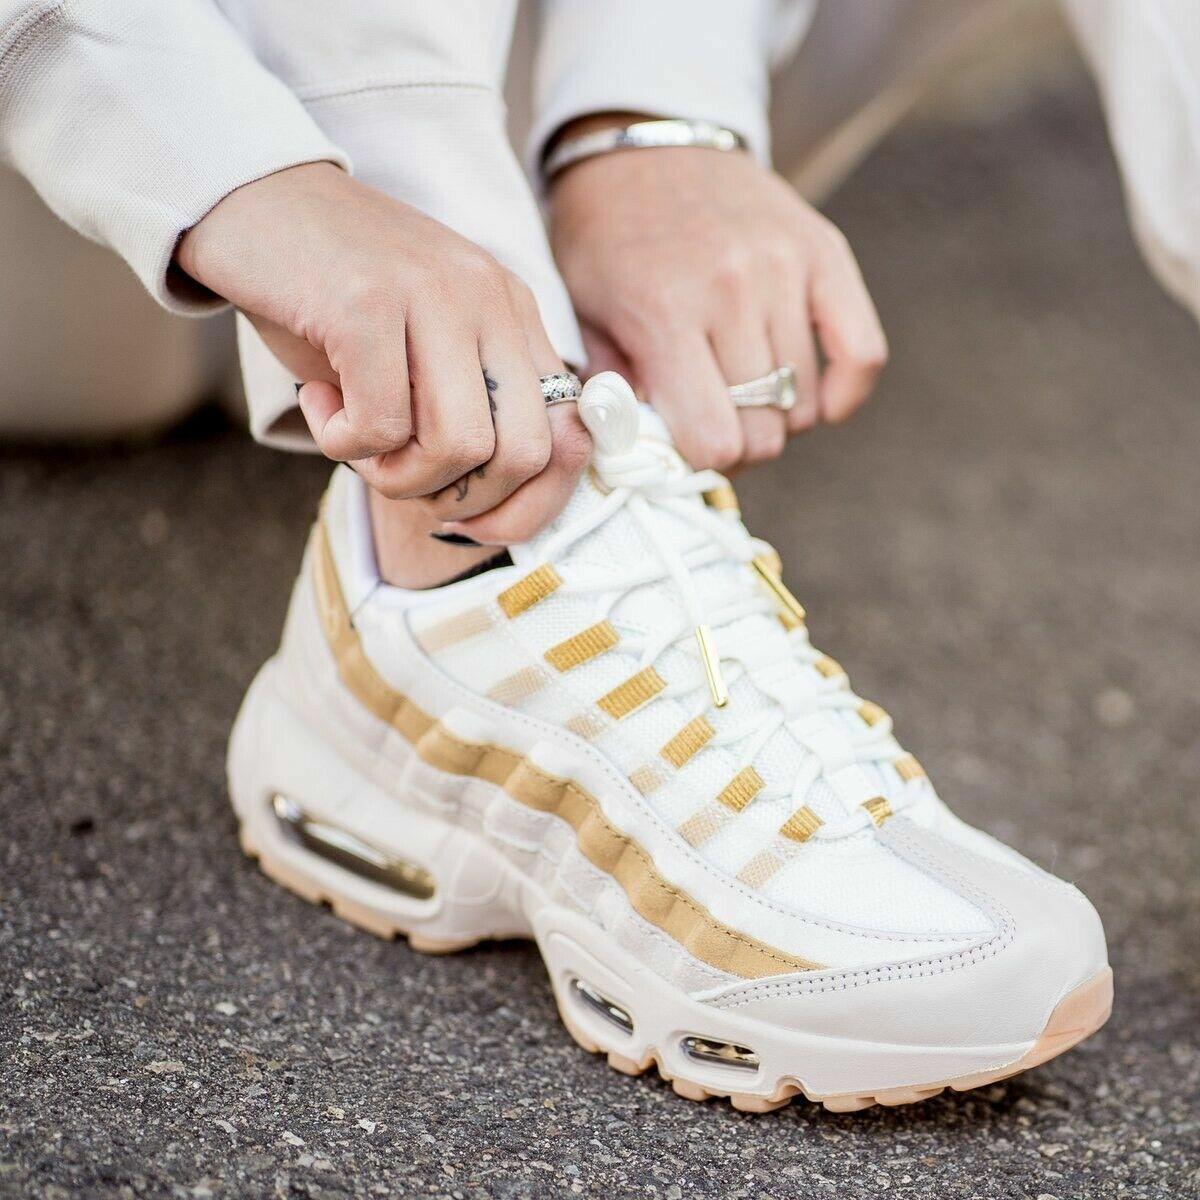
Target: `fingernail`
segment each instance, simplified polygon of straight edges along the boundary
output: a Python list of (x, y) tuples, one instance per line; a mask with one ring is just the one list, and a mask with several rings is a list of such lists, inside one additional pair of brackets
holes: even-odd
[(480, 543), (471, 538), (461, 534), (449, 532), (430, 531), (429, 537), (446, 544), (470, 547), (480, 547)]

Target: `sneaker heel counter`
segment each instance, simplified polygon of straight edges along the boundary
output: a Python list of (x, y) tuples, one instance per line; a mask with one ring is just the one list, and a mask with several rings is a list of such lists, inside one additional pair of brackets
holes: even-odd
[(278, 650), (275, 656), (280, 674), (295, 701), (320, 690), (332, 671), (337, 668), (329, 637), (322, 625), (315, 575), (315, 562), (322, 528), (318, 522), (312, 529), (303, 555), (299, 572), (291, 593)]
[(316, 619), (317, 613), (314, 594), (313, 569), (314, 544), (317, 536), (317, 527), (315, 524), (310, 531), (301, 560), (299, 571), (291, 591), (280, 637), (279, 651), (280, 657), (290, 657), (304, 640), (302, 629), (308, 622)]

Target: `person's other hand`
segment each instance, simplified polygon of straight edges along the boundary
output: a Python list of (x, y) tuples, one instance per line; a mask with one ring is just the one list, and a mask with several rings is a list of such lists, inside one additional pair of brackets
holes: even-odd
[[(682, 453), (694, 467), (732, 468), (779, 455), (787, 437), (821, 420), (836, 422), (847, 418), (867, 397), (887, 357), (887, 342), (854, 256), (840, 231), (799, 197), (786, 182), (744, 153), (695, 148), (662, 148), (616, 152), (587, 159), (566, 169), (551, 185), (551, 235), (555, 255), (585, 331), (590, 370), (621, 369), (664, 417)], [(728, 395), (729, 386), (755, 379), (790, 361), (796, 369), (797, 401), (788, 415), (771, 408), (735, 409)]]
[(564, 370), (543, 328), (531, 291), (480, 248), (416, 210), (362, 184), (330, 164), (312, 164), (281, 171), (231, 193), (182, 238), (175, 261), (182, 270), (245, 312), (279, 360), (304, 382), (298, 401), (318, 448), (331, 459), (351, 462), (369, 485), (390, 498), (418, 498), (430, 515), (481, 541), (508, 544), (526, 539), (561, 510), (588, 458), (589, 442), (573, 404), (545, 408), (538, 376)]

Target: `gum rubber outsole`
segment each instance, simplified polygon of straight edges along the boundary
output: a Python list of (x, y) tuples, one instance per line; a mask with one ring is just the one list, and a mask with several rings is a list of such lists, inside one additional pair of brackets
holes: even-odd
[[(947, 1090), (966, 1091), (996, 1083), (1043, 1063), (1078, 1044), (1100, 1028), (1111, 1014), (1113, 991), (1112, 968), (1107, 968), (1068, 993), (1057, 1005), (1033, 1046), (1016, 1061), (998, 1069), (913, 1087), (891, 1088), (872, 1093), (814, 1094), (790, 1083), (768, 1097), (751, 1094), (715, 1091), (686, 1080), (671, 1077), (652, 1050), (640, 1062), (611, 1051), (606, 1055), (609, 1066), (626, 1075), (640, 1075), (654, 1066), (679, 1096), (697, 1101), (727, 1096), (734, 1108), (746, 1112), (764, 1113), (786, 1106), (795, 1096), (802, 1096), (836, 1113), (856, 1112), (877, 1105), (892, 1107), (922, 1102)], [(580, 1046), (595, 1054), (603, 1051), (559, 1009), (565, 1027)]]
[[(891, 1088), (870, 1093), (814, 1094), (791, 1082), (770, 1096), (718, 1091), (670, 1074), (653, 1048), (639, 1061), (612, 1051), (606, 1052), (559, 1007), (560, 1018), (573, 1039), (591, 1054), (606, 1054), (608, 1065), (624, 1075), (639, 1076), (654, 1067), (680, 1097), (699, 1102), (724, 1096), (740, 1112), (764, 1113), (779, 1109), (799, 1095), (838, 1114), (859, 1111), (876, 1105), (893, 1106), (920, 1103), (947, 1090), (966, 1091), (1001, 1081), (1054, 1058), (1086, 1039), (1106, 1022), (1112, 1010), (1113, 980), (1111, 968), (1106, 968), (1068, 993), (1055, 1007), (1034, 1045), (1014, 1062), (1000, 1068), (913, 1087)], [(256, 861), (268, 877), (309, 902), (327, 906), (343, 921), (384, 939), (406, 938), (412, 951), (439, 956), (479, 945), (480, 938), (442, 939), (408, 931), (367, 908), (323, 888), (254, 844), (246, 824), (240, 825), (239, 840), (245, 854)]]

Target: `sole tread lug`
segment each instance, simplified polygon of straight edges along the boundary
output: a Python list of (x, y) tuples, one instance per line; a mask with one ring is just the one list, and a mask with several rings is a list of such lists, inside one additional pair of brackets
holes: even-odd
[(713, 1097), (713, 1093), (703, 1086), (675, 1076), (670, 1082), (672, 1087), (676, 1094), (686, 1099), (698, 1102), (703, 1102)]
[(776, 1099), (750, 1094), (732, 1093), (729, 1098), (731, 1105), (739, 1111), (751, 1113), (764, 1113), (776, 1110), (785, 1106), (790, 1103), (790, 1097)]
[(649, 1063), (641, 1063), (615, 1051), (609, 1051), (607, 1055), (607, 1061), (612, 1068), (623, 1074), (630, 1076), (640, 1076), (648, 1069)]
[(418, 933), (408, 933), (408, 942), (411, 949), (417, 952), (430, 955), (444, 955), (456, 953), (473, 947), (479, 944), (480, 939), (467, 937), (459, 939), (451, 938), (436, 938)]

